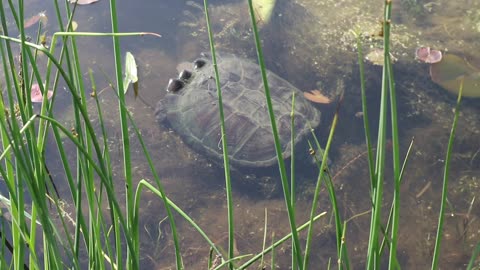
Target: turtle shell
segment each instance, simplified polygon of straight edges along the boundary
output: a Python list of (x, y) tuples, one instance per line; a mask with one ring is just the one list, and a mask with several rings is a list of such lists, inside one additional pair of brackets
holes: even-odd
[[(238, 167), (267, 167), (276, 164), (277, 160), (269, 115), (267, 109), (263, 84), (259, 65), (247, 59), (230, 54), (217, 54), (217, 62), (222, 93), (227, 144), (231, 164)], [(181, 136), (185, 143), (198, 152), (210, 158), (217, 163), (221, 163), (223, 159), (218, 101), (214, 76), (214, 69), (209, 57), (204, 56), (194, 61), (194, 68), (190, 76), (175, 79), (175, 87), (168, 87), (169, 91), (163, 99), (157, 104), (156, 113), (157, 120), (161, 123), (168, 126)], [(300, 142), (309, 132), (311, 128), (316, 128), (320, 122), (321, 112), (304, 99), (301, 91), (271, 71), (267, 71), (267, 75), (272, 103), (284, 159), (290, 157), (291, 120), (291, 106), (293, 93), (295, 93), (295, 143)]]

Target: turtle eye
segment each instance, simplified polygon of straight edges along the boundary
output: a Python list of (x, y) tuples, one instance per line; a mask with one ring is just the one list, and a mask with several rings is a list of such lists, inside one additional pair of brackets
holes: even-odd
[(194, 68), (196, 70), (202, 68), (206, 63), (206, 61), (201, 59), (198, 59), (193, 62)]
[(184, 84), (184, 82), (178, 79), (170, 79), (166, 89), (168, 93), (169, 92), (174, 93), (179, 91), (179, 90), (183, 88)]
[(184, 70), (180, 72), (178, 79), (184, 82), (186, 82), (191, 78), (192, 74), (191, 72), (187, 70)]

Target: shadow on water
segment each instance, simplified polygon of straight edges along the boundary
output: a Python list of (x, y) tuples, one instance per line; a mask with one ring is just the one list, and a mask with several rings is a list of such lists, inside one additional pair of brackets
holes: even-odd
[[(348, 220), (347, 242), (354, 266), (364, 265), (370, 218), (370, 187), (364, 142), (356, 52), (347, 30), (358, 24), (367, 33), (372, 33), (377, 29), (382, 0), (375, 9), (366, 1), (345, 1), (348, 6), (336, 7), (332, 0), (320, 1), (303, 0), (297, 4), (280, 3), (273, 21), (262, 29), (267, 67), (303, 91), (315, 89), (331, 92), (337, 87), (338, 80), (343, 80), (345, 99), (340, 112), (340, 120), (332, 152), (332, 171), (343, 218)], [(143, 103), (128, 92), (127, 105), (133, 114), (151, 153), (168, 195), (204, 229), (216, 242), (226, 249), (227, 227), (223, 172), (222, 168), (189, 148), (177, 135), (156, 122), (154, 112), (155, 103), (162, 98), (169, 78), (177, 76), (176, 65), (183, 61), (192, 61), (200, 52), (209, 50), (203, 13), (199, 7), (203, 1), (151, 1), (118, 1), (120, 31), (147, 31), (161, 34), (163, 38), (141, 37), (122, 38), (122, 49), (133, 53), (137, 61), (140, 79), (140, 95), (147, 103)], [(394, 67), (400, 112), (400, 132), (403, 154), (414, 136), (415, 144), (402, 186), (402, 204), (399, 251), (401, 265), (419, 268), (428, 268), (433, 247), (438, 212), (444, 158), (455, 98), (430, 81), (427, 69), (412, 58), (417, 44), (454, 48), (459, 47), (450, 37), (460, 31), (441, 32), (443, 16), (441, 12), (428, 21), (416, 20), (414, 25), (409, 25), (413, 7), (397, 10), (398, 28), (393, 29), (399, 34), (393, 41), (397, 62)], [(480, 123), (478, 102), (472, 99), (464, 101), (454, 152), (449, 195), (450, 207), (445, 228), (444, 263), (457, 269), (467, 261), (471, 245), (478, 239), (479, 217), (478, 203), (470, 210), (470, 204), (480, 188), (478, 181), (480, 173), (479, 143)], [(258, 252), (262, 245), (265, 209), (268, 209), (268, 243), (275, 232), (275, 240), (288, 233), (289, 226), (279, 186), (276, 167), (261, 170), (234, 172), (234, 180), (242, 178), (242, 184), (235, 183), (234, 192), (237, 255)], [(102, 104), (112, 147), (112, 166), (122, 172), (121, 134), (117, 119), (117, 103), (104, 74), (113, 78), (113, 63), (111, 39), (79, 37), (78, 41), (83, 70), (93, 69), (99, 89), (105, 89), (98, 97)], [(167, 269), (173, 262), (173, 245), (163, 206), (158, 198), (146, 192), (141, 208), (141, 256), (143, 269)], [(239, 1), (211, 1), (218, 48), (256, 60), (244, 2)], [(178, 217), (178, 225), (185, 265), (192, 269), (205, 268), (209, 249), (197, 233)], [(76, 16), (80, 31), (110, 32), (107, 0), (92, 5), (79, 7)], [(299, 184), (297, 191), (297, 219), (301, 224), (307, 219), (314, 188), (315, 167), (298, 162)], [(329, 219), (322, 219), (316, 227), (313, 250), (322, 250), (312, 257), (312, 265), (327, 265), (328, 258), (335, 258), (334, 229)], [(381, 81), (381, 67), (366, 62), (368, 99), (373, 133), (377, 128), (377, 114)], [(152, 179), (136, 138), (132, 139), (134, 179)], [(325, 142), (332, 115), (331, 110), (321, 108), (324, 113), (318, 134)], [(327, 193), (323, 189), (319, 205), (321, 210), (330, 211)], [(388, 168), (386, 185), (387, 201), (391, 198), (391, 172)], [(291, 264), (289, 256), (276, 256), (279, 267)], [(277, 248), (277, 255), (290, 254), (290, 244)], [(368, 40), (366, 48), (378, 46), (378, 41)], [(415, 36), (423, 26), (429, 26), (423, 36)], [(65, 101), (59, 111), (72, 110)], [(244, 184), (249, 181), (258, 183), (260, 178), (264, 186)], [(67, 186), (59, 188), (68, 199)], [(52, 172), (61, 171), (52, 161)], [(115, 188), (123, 195), (123, 184)], [(118, 173), (116, 182), (121, 183), (123, 177)], [(366, 10), (361, 15), (353, 10)], [(60, 119), (65, 124), (73, 119)], [(469, 39), (457, 35), (456, 40)], [(469, 20), (480, 22), (472, 15)], [(54, 13), (48, 8), (49, 17)], [(439, 1), (451, 8), (445, 1)]]

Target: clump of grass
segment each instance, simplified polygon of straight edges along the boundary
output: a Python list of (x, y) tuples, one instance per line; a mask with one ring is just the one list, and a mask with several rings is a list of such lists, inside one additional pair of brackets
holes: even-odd
[[(6, 164), (0, 167), (0, 172), (8, 188), (9, 212), (13, 215), (10, 223), (12, 255), (10, 265), (19, 270), (25, 264), (34, 269), (71, 267), (82, 268), (81, 263), (87, 256), (89, 268), (122, 268), (122, 264), (132, 269), (139, 269), (138, 219), (134, 216), (134, 189), (130, 169), (128, 138), (123, 140), (125, 172), (127, 216), (121, 210), (118, 196), (114, 191), (113, 172), (110, 163), (109, 149), (102, 111), (97, 101), (97, 109), (103, 140), (97, 137), (92, 120), (87, 112), (87, 97), (74, 36), (112, 36), (115, 40), (120, 36), (142, 35), (146, 33), (73, 33), (64, 31), (61, 14), (57, 1), (55, 6), (61, 31), (53, 35), (51, 44), (56, 44), (57, 37), (64, 40), (59, 57), (55, 57), (55, 45), (47, 47), (26, 41), (23, 12), (24, 8), (23, 1), (19, 1), (17, 6), (9, 1), (9, 5), (21, 38), (10, 38), (3, 3), (0, 6), (3, 33), (0, 46), (6, 84), (5, 98), (0, 101), (0, 112), (10, 112), (1, 119), (2, 144), (4, 151), (1, 159)], [(64, 218), (66, 212), (56, 195), (47, 191), (52, 190), (45, 154), (45, 144), (50, 131), (53, 135), (70, 192), (74, 210), (68, 222)], [(55, 102), (55, 95), (60, 77), (64, 80), (72, 97), (74, 120), (74, 128), (65, 127), (56, 120), (52, 112)], [(30, 97), (30, 88), (34, 80), (38, 82), (43, 93), (49, 88), (52, 66), (56, 67), (53, 83), (54, 94), (50, 102), (45, 97), (39, 114), (34, 113)], [(119, 101), (123, 136), (129, 133), (122, 87), (121, 74), (117, 74)], [(45, 77), (41, 76), (35, 55), (40, 51), (48, 57)], [(68, 157), (75, 153), (67, 153), (64, 146), (65, 138), (74, 144), (77, 150), (74, 164), (70, 163)], [(20, 64), (15, 63), (16, 56), (12, 47), (20, 46)], [(112, 1), (112, 25), (116, 25), (115, 1)], [(74, 15), (67, 4), (65, 13), (71, 23)], [(102, 212), (104, 201), (109, 205), (108, 215)], [(58, 215), (50, 214), (52, 202)], [(69, 222), (75, 225), (74, 235), (70, 230)], [(175, 248), (179, 250), (178, 241), (174, 232)], [(181, 257), (177, 255), (177, 266), (181, 268)], [(173, 220), (168, 204), (166, 205), (172, 224)], [(61, 227), (56, 226), (56, 215), (60, 220)], [(39, 247), (43, 245), (43, 254), (38, 254)], [(118, 41), (113, 45), (119, 53)], [(86, 199), (87, 210), (82, 208)], [(31, 215), (24, 214), (27, 208)], [(158, 189), (162, 190), (158, 180)]]

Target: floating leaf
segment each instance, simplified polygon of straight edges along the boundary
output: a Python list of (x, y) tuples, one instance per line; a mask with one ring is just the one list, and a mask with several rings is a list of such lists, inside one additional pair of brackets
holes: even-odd
[(463, 90), (462, 95), (468, 97), (480, 97), (480, 69), (473, 66), (464, 59), (458, 56), (451, 54), (446, 54), (440, 62), (432, 64), (430, 67), (430, 74), (432, 81), (449, 91), (457, 95), (458, 93), (462, 79), (463, 81)]
[(74, 4), (76, 3), (78, 5), (86, 5), (94, 3), (100, 1), (98, 0), (69, 0), (70, 3)]
[(128, 88), (130, 83), (134, 83), (135, 98), (138, 94), (138, 86), (137, 84), (137, 89), (135, 91), (135, 82), (136, 84), (138, 80), (137, 71), (137, 66), (133, 55), (129, 52), (126, 53), (125, 62), (125, 73), (124, 84), (125, 94), (128, 90)]
[[(43, 96), (41, 92), (40, 88), (38, 84), (33, 84), (31, 90), (31, 102), (35, 103), (39, 103), (43, 102)], [(53, 92), (52, 90), (48, 90), (47, 93), (47, 99), (49, 99), (53, 96)]]
[(430, 47), (421, 47), (416, 50), (416, 58), (421, 61), (427, 63), (437, 63), (441, 61), (442, 59), (442, 52), (438, 50), (431, 49)]

